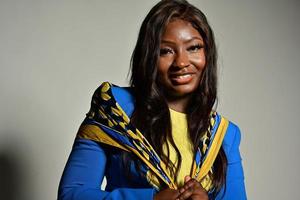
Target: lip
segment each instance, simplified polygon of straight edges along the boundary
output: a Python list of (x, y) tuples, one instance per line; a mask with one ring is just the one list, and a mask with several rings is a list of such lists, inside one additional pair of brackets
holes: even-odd
[(169, 77), (173, 84), (179, 85), (186, 84), (187, 84), (192, 81), (193, 77), (194, 77), (194, 73), (182, 73), (180, 74), (178, 73), (174, 74), (171, 74)]

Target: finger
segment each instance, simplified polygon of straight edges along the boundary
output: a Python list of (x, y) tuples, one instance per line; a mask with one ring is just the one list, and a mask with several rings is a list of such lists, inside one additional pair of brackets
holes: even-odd
[(192, 195), (194, 191), (194, 187), (190, 187), (187, 189), (185, 189), (183, 193), (180, 193), (179, 197), (178, 195), (178, 200), (183, 200), (187, 199)]
[(192, 179), (190, 179), (184, 184), (183, 188), (187, 189), (187, 188), (191, 187), (196, 184), (197, 184), (197, 181), (196, 180), (191, 178)]
[(186, 177), (185, 175), (184, 181), (185, 183), (189, 181), (191, 178), (188, 174)]
[(199, 182), (195, 181), (195, 184), (191, 187), (193, 187), (193, 194), (191, 195), (200, 195), (202, 197), (207, 197), (207, 192), (202, 186)]
[(182, 186), (179, 190), (180, 194), (185, 192), (187, 190), (191, 188), (191, 187), (195, 187), (195, 186), (197, 183), (198, 182), (194, 179), (190, 179), (189, 181), (184, 184), (184, 186)]

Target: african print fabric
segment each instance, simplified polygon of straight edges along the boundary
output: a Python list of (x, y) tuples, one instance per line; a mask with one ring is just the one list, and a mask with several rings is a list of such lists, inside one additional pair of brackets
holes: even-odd
[[(170, 189), (177, 189), (177, 186), (169, 174), (165, 164), (163, 163), (158, 155), (150, 144), (140, 131), (132, 125), (128, 116), (120, 106), (112, 93), (112, 87), (117, 87), (108, 82), (104, 82), (94, 93), (91, 104), (91, 108), (79, 129), (77, 137), (88, 139), (107, 144), (135, 154), (159, 180), (163, 181)], [(192, 168), (192, 177), (199, 181), (207, 191), (212, 187), (212, 182), (209, 174), (212, 173), (212, 166), (220, 148), (228, 126), (228, 120), (214, 112), (211, 116), (211, 124), (210, 128), (203, 139), (203, 143), (196, 153), (194, 162)], [(156, 182), (149, 179), (148, 181), (151, 185), (159, 190), (160, 186)]]

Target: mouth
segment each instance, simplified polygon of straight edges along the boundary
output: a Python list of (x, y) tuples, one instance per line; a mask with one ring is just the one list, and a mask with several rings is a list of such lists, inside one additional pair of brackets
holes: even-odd
[(174, 74), (170, 75), (170, 77), (171, 81), (175, 84), (186, 84), (190, 82), (193, 78), (193, 74), (189, 73), (191, 74)]

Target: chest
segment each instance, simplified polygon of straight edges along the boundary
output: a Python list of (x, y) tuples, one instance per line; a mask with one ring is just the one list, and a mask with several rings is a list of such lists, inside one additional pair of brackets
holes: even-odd
[(105, 172), (105, 176), (107, 181), (106, 191), (110, 191), (116, 188), (151, 188), (151, 186), (148, 182), (146, 178), (143, 174), (145, 174), (146, 168), (144, 165), (138, 165), (134, 164), (133, 159), (135, 159), (134, 155), (119, 149), (111, 147), (106, 147), (105, 150), (107, 156), (107, 160)]

